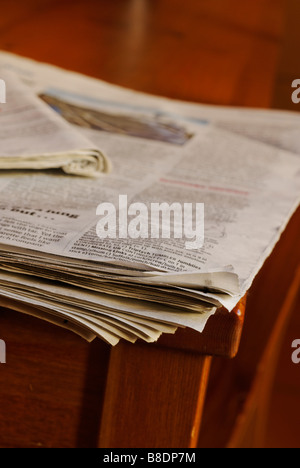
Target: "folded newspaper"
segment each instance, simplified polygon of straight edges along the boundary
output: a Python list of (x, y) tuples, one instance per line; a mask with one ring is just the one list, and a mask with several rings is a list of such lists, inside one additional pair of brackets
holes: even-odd
[[(175, 101), (126, 90), (97, 80), (5, 53), (0, 53), (0, 65), (5, 72), (16, 75), (26, 89), (26, 99), (34, 104), (26, 122), (13, 112), (9, 118), (9, 102), (2, 107), (3, 118), (12, 133), (22, 126), (28, 137), (26, 147), (40, 151), (36, 138), (40, 133), (39, 119), (34, 120), (37, 102), (40, 109), (48, 105), (51, 118), (56, 111), (55, 121), (66, 124), (76, 148), (85, 148), (79, 141), (88, 141), (111, 161), (113, 170), (102, 178), (76, 177), (34, 166), (34, 171), (0, 170), (0, 305), (42, 318), (72, 330), (88, 340), (99, 337), (114, 346), (121, 340), (154, 342), (164, 333), (174, 333), (178, 327), (186, 327), (202, 332), (210, 316), (223, 306), (230, 312), (249, 289), (255, 277), (275, 246), (300, 200), (300, 117), (294, 113), (214, 107)], [(1, 128), (1, 152), (7, 155), (8, 147), (18, 155), (22, 137), (9, 140)], [(59, 138), (44, 131), (42, 154), (55, 152), (53, 145), (60, 144)], [(70, 141), (65, 140), (64, 154)]]
[(108, 171), (109, 163), (103, 153), (86, 138), (74, 130), (71, 125), (61, 118), (35, 95), (12, 73), (0, 69), (1, 80), (5, 85), (6, 102), (0, 114), (0, 138), (1, 142), (0, 153), (0, 170), (21, 169), (60, 169), (69, 174), (92, 177)]

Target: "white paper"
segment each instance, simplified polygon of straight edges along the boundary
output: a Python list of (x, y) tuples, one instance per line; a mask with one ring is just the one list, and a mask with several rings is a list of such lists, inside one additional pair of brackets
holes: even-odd
[[(48, 103), (57, 106), (78, 132), (107, 154), (113, 165), (112, 173), (98, 180), (72, 178), (46, 173), (27, 174), (23, 172), (1, 175), (0, 180), (0, 266), (5, 274), (28, 275), (33, 277), (26, 293), (18, 287), (5, 284), (7, 278), (3, 277), (3, 292), (46, 309), (52, 307), (58, 313), (70, 314), (74, 321), (86, 319), (91, 329), (98, 327), (96, 319), (84, 312), (92, 297), (103, 305), (103, 314), (101, 327), (111, 334), (110, 344), (114, 344), (116, 336), (135, 340), (128, 328), (131, 317), (145, 327), (145, 320), (150, 320), (150, 328), (158, 323), (157, 333), (147, 338), (157, 340), (164, 324), (189, 327), (202, 331), (217, 305), (232, 309), (251, 286), (256, 275), (272, 251), (291, 216), (299, 204), (300, 182), (300, 162), (298, 144), (299, 117), (289, 113), (222, 108), (182, 103), (126, 90), (89, 78), (1, 53), (0, 63), (12, 69)], [(106, 202), (117, 204), (120, 194), (126, 195), (129, 203), (205, 203), (205, 241), (201, 250), (187, 250), (183, 239), (99, 239), (96, 232), (98, 204)], [(53, 288), (51, 302), (47, 294), (55, 281), (59, 281), (63, 289), (56, 300)], [(105, 295), (116, 302), (103, 304)], [(38, 286), (38, 278), (43, 278), (37, 289), (34, 293), (34, 284)], [(135, 337), (141, 338), (142, 327)]]

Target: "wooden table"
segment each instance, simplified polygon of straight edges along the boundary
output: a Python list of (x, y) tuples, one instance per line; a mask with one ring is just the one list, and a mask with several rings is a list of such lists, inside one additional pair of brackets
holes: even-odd
[[(297, 272), (300, 262), (300, 213), (298, 209), (273, 253), (264, 266), (249, 293), (245, 310), (243, 302), (232, 314), (221, 312), (211, 318), (203, 335), (181, 330), (173, 337), (164, 336), (154, 345), (120, 343), (114, 350), (99, 340), (89, 344), (69, 332), (33, 318), (2, 308), (0, 315), (0, 337), (7, 343), (7, 364), (0, 366), (0, 447), (87, 447), (164, 448), (261, 446), (269, 392), (284, 330), (295, 303), (300, 280)], [(300, 10), (296, 0), (243, 0), (185, 0), (78, 0), (62, 2), (43, 0), (10, 1), (2, 0), (0, 20), (0, 48), (145, 92), (198, 102), (240, 106), (296, 108), (291, 102), (291, 82), (300, 76), (300, 70), (293, 54), (300, 42), (296, 17)]]

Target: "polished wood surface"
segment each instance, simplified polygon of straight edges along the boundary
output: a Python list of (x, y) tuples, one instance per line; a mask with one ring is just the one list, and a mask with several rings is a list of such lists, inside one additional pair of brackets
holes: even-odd
[(293, 103), (291, 97), (291, 85), (294, 80), (300, 78), (300, 62), (298, 59), (300, 43), (299, 27), (300, 13), (300, 5), (298, 0), (289, 0), (286, 2), (285, 23), (285, 33), (280, 44), (281, 51), (280, 58), (273, 88), (274, 89), (272, 101), (272, 106), (276, 108), (290, 110), (299, 112), (300, 106)]
[(147, 448), (197, 448), (200, 424), (209, 373), (211, 358), (206, 356), (201, 357), (197, 354), (191, 352), (188, 357), (180, 351), (173, 350), (156, 347), (149, 352), (148, 348), (144, 346), (129, 347), (123, 343), (112, 351), (106, 393), (99, 443), (100, 447), (119, 448), (134, 448), (138, 447)]
[(180, 99), (217, 104), (268, 107), (272, 98), (272, 90), (284, 29), (286, 0), (243, 1), (235, 0), (188, 0), (184, 2), (180, 0), (82, 0), (68, 1), (34, 0), (1, 0), (0, 45), (2, 49), (44, 61), (138, 90)]
[[(0, 397), (6, 404), (0, 407), (0, 447), (87, 447), (102, 446), (194, 446), (200, 426), (200, 416), (204, 410), (199, 446), (226, 446), (235, 427), (237, 415), (241, 414), (274, 325), (279, 317), (300, 260), (300, 215), (298, 211), (249, 292), (243, 329), (243, 310), (211, 319), (205, 335), (198, 340), (196, 334), (179, 332), (173, 341), (164, 336), (156, 346), (122, 344), (113, 350), (99, 341), (89, 344), (71, 333), (36, 319), (6, 310), (0, 312), (0, 337), (7, 342), (7, 364), (0, 366)], [(198, 102), (257, 107), (290, 107), (290, 84), (297, 62), (286, 50), (294, 46), (299, 34), (294, 11), (299, 8), (294, 0), (243, 0), (185, 0), (80, 0), (68, 1), (34, 0), (18, 1), (2, 0), (0, 20), (0, 48), (145, 92)], [(177, 386), (177, 392), (170, 396), (170, 385), (165, 375), (170, 367), (170, 382)], [(151, 418), (151, 410), (155, 403), (162, 410)], [(211, 370), (206, 400), (203, 408), (209, 366)], [(211, 361), (204, 353), (224, 356)], [(167, 439), (166, 426), (173, 426)], [(119, 391), (126, 388), (125, 399)], [(148, 422), (145, 429), (143, 414)]]
[[(109, 350), (100, 340), (89, 344), (74, 335), (52, 325), (14, 311), (2, 309), (0, 318), (1, 328), (1, 336), (5, 336), (7, 348), (7, 363), (0, 366), (0, 392), (1, 396), (0, 417), (0, 446), (12, 448), (92, 447), (97, 445), (99, 421), (101, 415)], [(92, 353), (97, 359), (89, 359)]]
[[(242, 337), (237, 358), (233, 360), (214, 359), (212, 367), (210, 380), (207, 392), (206, 406), (200, 439), (202, 447), (221, 447), (227, 445), (229, 434), (234, 430), (237, 415), (242, 414), (248, 397), (252, 394), (254, 382), (266, 349), (271, 346), (270, 341), (275, 325), (279, 321), (285, 325), (281, 328), (282, 339), (292, 311), (285, 312), (284, 306), (288, 292), (295, 279), (296, 272), (300, 264), (300, 247), (299, 243), (300, 233), (299, 209), (283, 235), (273, 254), (269, 257), (250, 290), (247, 300), (247, 307)], [(281, 340), (277, 341), (277, 346), (273, 350), (275, 357), (280, 351)], [(265, 384), (269, 386), (268, 375), (270, 375), (266, 372), (260, 376), (262, 381), (266, 378)], [(214, 427), (211, 423), (212, 419), (219, 429), (216, 433)], [(299, 307), (293, 311), (299, 314)], [(283, 312), (285, 317), (280, 317)], [(272, 366), (276, 365), (272, 360)], [(295, 374), (299, 370), (295, 369)]]
[(228, 448), (242, 447), (246, 448), (250, 441), (251, 446), (258, 448), (265, 448), (265, 440), (270, 409), (270, 396), (274, 382), (275, 374), (285, 335), (292, 313), (296, 312), (297, 300), (300, 289), (300, 266), (296, 272), (283, 305), (275, 322), (265, 350), (260, 360), (260, 364), (252, 383), (250, 392), (246, 402), (235, 423), (235, 426), (230, 439), (227, 444)]

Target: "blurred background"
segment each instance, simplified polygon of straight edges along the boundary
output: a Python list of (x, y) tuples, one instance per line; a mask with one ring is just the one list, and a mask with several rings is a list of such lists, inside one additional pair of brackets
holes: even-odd
[[(291, 84), (294, 79), (300, 79), (300, 62), (299, 58), (300, 42), (300, 0), (195, 0), (94, 0), (0, 0), (0, 49), (52, 64), (137, 90), (183, 100), (219, 105), (290, 109), (297, 112), (300, 108), (291, 101)], [(298, 428), (300, 420), (300, 367), (291, 362), (291, 344), (294, 339), (300, 339), (300, 303), (299, 299), (287, 331), (284, 336), (272, 396), (266, 443), (266, 447), (300, 447)], [(268, 312), (271, 324), (284, 300), (284, 295), (290, 282), (290, 265), (286, 264), (280, 274), (283, 279), (279, 294)], [(262, 291), (268, 270), (264, 271), (251, 295), (248, 314), (263, 314), (253, 297), (258, 289)], [(271, 284), (264, 291), (269, 298), (277, 288)], [(241, 350), (247, 349), (247, 342), (243, 342)], [(298, 250), (295, 254), (296, 261), (299, 256)]]
[[(294, 75), (297, 71), (297, 47), (294, 42), (298, 40), (297, 13), (299, 9), (297, 0), (279, 0), (245, 1), (241, 4), (238, 0), (188, 0), (184, 2), (177, 0), (34, 0), (19, 1), (1, 0), (1, 48), (74, 70), (125, 86), (157, 94), (188, 100), (220, 104), (250, 106), (269, 106), (274, 98), (274, 84), (282, 86), (282, 80), (290, 81), (290, 74)], [(286, 107), (290, 103), (282, 101)]]

